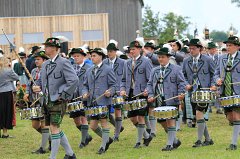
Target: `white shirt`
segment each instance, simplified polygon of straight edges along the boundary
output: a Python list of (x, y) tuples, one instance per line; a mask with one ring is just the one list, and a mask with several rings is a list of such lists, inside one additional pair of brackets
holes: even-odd
[(109, 57), (109, 63), (112, 64), (112, 69), (116, 60), (116, 56), (112, 61)]
[(237, 50), (233, 55), (232, 53), (232, 65), (237, 54)]
[(55, 61), (58, 55), (57, 53), (56, 56), (52, 59), (51, 60), (52, 62), (56, 62)]

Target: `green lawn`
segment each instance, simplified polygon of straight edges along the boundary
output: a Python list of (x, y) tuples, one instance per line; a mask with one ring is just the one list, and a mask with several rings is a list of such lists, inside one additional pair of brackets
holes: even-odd
[[(66, 115), (62, 124), (62, 128), (69, 140), (72, 147), (78, 158), (90, 159), (97, 158), (132, 159), (141, 159), (152, 158), (150, 159), (172, 158), (176, 159), (181, 158), (190, 158), (203, 159), (207, 158), (211, 159), (226, 158), (240, 158), (240, 148), (236, 151), (225, 151), (226, 147), (230, 144), (232, 131), (232, 127), (228, 126), (228, 123), (224, 115), (215, 114), (215, 109), (214, 113), (210, 114), (210, 121), (207, 123), (210, 134), (215, 144), (207, 147), (192, 148), (192, 144), (197, 140), (197, 133), (196, 128), (189, 128), (185, 125), (182, 125), (182, 130), (176, 134), (182, 142), (182, 145), (176, 150), (169, 152), (162, 152), (161, 149), (166, 143), (166, 134), (158, 123), (157, 128), (157, 137), (153, 139), (149, 146), (138, 149), (133, 149), (136, 139), (137, 132), (135, 127), (131, 124), (129, 120), (124, 120), (123, 123), (125, 129), (120, 136), (120, 141), (112, 144), (107, 152), (101, 156), (96, 154), (97, 151), (101, 143), (101, 139), (90, 130), (90, 134), (94, 137), (92, 141), (85, 149), (79, 149), (78, 146), (80, 139), (80, 133), (70, 118)], [(0, 139), (0, 159), (37, 159), (48, 158), (49, 154), (41, 155), (32, 155), (31, 151), (38, 148), (40, 143), (40, 136), (31, 126), (31, 121), (27, 120), (20, 120), (18, 116), (17, 126), (11, 131), (8, 132), (15, 137), (16, 138)], [(62, 159), (64, 155), (64, 151), (61, 147), (58, 154), (58, 158)], [(113, 136), (113, 127), (111, 127), (111, 136)]]

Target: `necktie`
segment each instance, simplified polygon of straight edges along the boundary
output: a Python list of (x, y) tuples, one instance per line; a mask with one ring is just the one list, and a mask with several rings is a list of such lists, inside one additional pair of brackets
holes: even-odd
[(159, 94), (161, 95), (157, 97), (157, 105), (160, 106), (162, 105), (162, 98), (164, 97), (163, 84), (163, 80), (165, 72), (165, 67), (161, 67), (159, 80), (158, 84), (156, 88), (156, 94), (159, 95)]
[(231, 96), (232, 94), (231, 84), (230, 84), (232, 80), (231, 75), (232, 61), (233, 57), (232, 59), (232, 55), (230, 55), (228, 59), (228, 61), (226, 75), (224, 82), (225, 88), (224, 90), (225, 96)]
[(196, 91), (198, 88), (199, 83), (197, 73), (197, 59), (195, 58), (193, 58), (193, 91)]
[(93, 70), (94, 74), (95, 77), (96, 75), (98, 70), (98, 66), (96, 65), (95, 65)]
[(81, 66), (79, 65), (77, 65), (76, 70), (77, 76), (79, 76), (81, 68)]
[(134, 89), (135, 85), (134, 71), (135, 65), (136, 65), (136, 61), (134, 58), (132, 61), (132, 73), (131, 84), (131, 88)]
[(38, 80), (39, 78), (39, 69), (36, 69), (36, 73), (35, 80)]
[(114, 62), (110, 61), (110, 67), (113, 68), (113, 63)]

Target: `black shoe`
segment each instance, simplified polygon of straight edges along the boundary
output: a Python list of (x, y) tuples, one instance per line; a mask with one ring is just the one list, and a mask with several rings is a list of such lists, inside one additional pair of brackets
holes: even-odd
[(146, 146), (148, 146), (152, 139), (152, 137), (150, 135), (148, 139), (144, 139), (143, 145), (144, 144)]
[(106, 144), (105, 151), (107, 151), (111, 143), (112, 144), (113, 143), (113, 139), (111, 138), (109, 138), (109, 140)]
[(232, 144), (230, 144), (228, 148), (225, 149), (227, 150), (237, 150), (237, 145)]
[(157, 136), (156, 135), (155, 133), (151, 133), (151, 137), (153, 138)]
[(49, 145), (48, 150), (51, 151), (51, 141), (49, 141)]
[(97, 154), (101, 154), (100, 155), (104, 153), (105, 153), (105, 151), (103, 147), (102, 147), (98, 150)]
[(195, 128), (196, 127), (196, 123), (192, 123), (192, 128)]
[(173, 150), (173, 147), (170, 145), (166, 145), (166, 147), (162, 148), (162, 151), (169, 151)]
[(79, 146), (80, 149), (84, 148), (86, 145), (85, 143), (81, 142)]
[(7, 135), (2, 135), (2, 138), (15, 138), (13, 136)]
[(89, 144), (92, 140), (92, 136), (89, 135), (88, 138), (86, 138), (85, 142), (85, 146)]
[(32, 151), (32, 154), (45, 154), (46, 153), (45, 149), (44, 151), (42, 147), (41, 146), (38, 150)]
[(135, 144), (134, 148), (140, 148), (141, 147), (141, 143), (139, 142)]
[(146, 129), (146, 131), (150, 134), (151, 133), (151, 129)]
[(181, 141), (178, 139), (176, 143), (173, 143), (173, 148), (176, 149), (181, 145)]
[(113, 142), (118, 142), (119, 140), (119, 138), (115, 136), (114, 138), (113, 136)]
[(192, 147), (196, 148), (197, 147), (201, 147), (202, 146), (202, 142), (199, 140), (197, 140)]
[(205, 140), (202, 144), (202, 146), (207, 146), (215, 144), (214, 143), (212, 139), (211, 139), (208, 141)]
[(221, 109), (217, 109), (216, 114), (223, 114), (223, 111)]
[(124, 129), (123, 125), (120, 130), (121, 133)]
[(77, 159), (75, 153), (74, 155), (74, 152), (72, 156), (70, 156), (66, 154), (65, 153), (64, 159)]

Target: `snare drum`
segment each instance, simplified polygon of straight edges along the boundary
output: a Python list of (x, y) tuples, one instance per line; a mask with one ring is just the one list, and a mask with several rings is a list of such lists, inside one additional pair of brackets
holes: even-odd
[(158, 119), (172, 119), (177, 117), (178, 113), (178, 111), (176, 107), (172, 106), (164, 106), (160, 107), (154, 108), (154, 116)]
[(196, 91), (192, 93), (191, 102), (196, 103), (205, 103), (203, 104), (207, 103), (211, 103), (215, 102), (216, 98), (216, 93), (211, 91), (206, 91), (200, 90), (202, 91)]
[(76, 102), (68, 103), (67, 106), (66, 111), (67, 113), (79, 111), (84, 109), (84, 106), (82, 101), (78, 101)]
[(146, 99), (139, 99), (135, 100), (127, 102), (123, 105), (124, 109), (124, 110), (131, 111), (132, 111), (144, 108), (147, 106), (147, 102)]
[(234, 96), (230, 96), (219, 98), (219, 102), (221, 107), (229, 107), (236, 106), (240, 106), (240, 95), (236, 95)]
[(30, 119), (31, 114), (30, 116), (31, 112), (31, 108), (26, 108), (21, 110), (20, 109), (20, 114), (21, 120), (23, 120)]
[(117, 96), (119, 97), (113, 97), (112, 100), (112, 104), (114, 108), (122, 108), (120, 107), (124, 104), (124, 100), (122, 96)]
[(108, 107), (106, 106), (95, 106), (93, 107), (85, 108), (85, 114), (89, 116), (95, 116), (105, 114), (109, 113), (108, 112)]
[(35, 107), (37, 108), (30, 108), (30, 119), (35, 119), (44, 117), (43, 116), (42, 111), (40, 107)]

